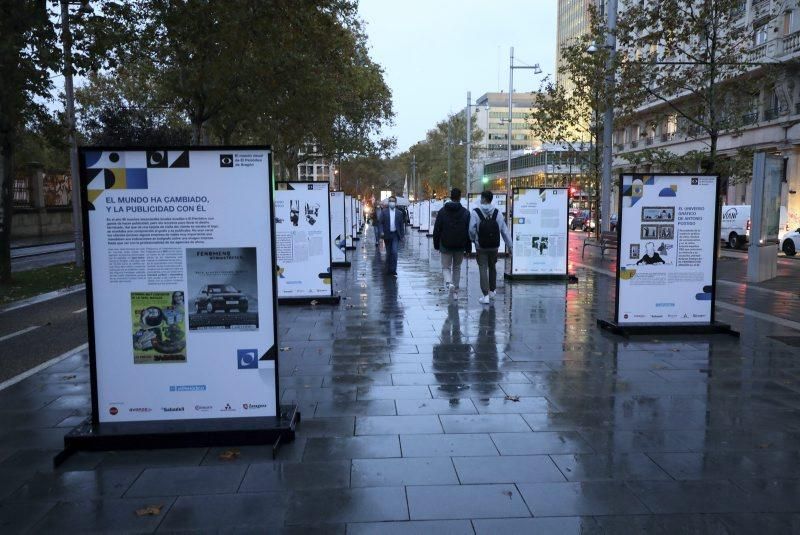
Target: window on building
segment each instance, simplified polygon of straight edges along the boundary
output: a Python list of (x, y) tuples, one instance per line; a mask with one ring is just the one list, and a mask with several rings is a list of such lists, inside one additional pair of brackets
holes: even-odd
[(790, 35), (794, 30), (794, 10), (789, 10), (784, 13), (783, 24), (783, 29), (784, 35)]
[(754, 46), (758, 46), (763, 44), (767, 42), (768, 36), (768, 24), (763, 24), (754, 28)]

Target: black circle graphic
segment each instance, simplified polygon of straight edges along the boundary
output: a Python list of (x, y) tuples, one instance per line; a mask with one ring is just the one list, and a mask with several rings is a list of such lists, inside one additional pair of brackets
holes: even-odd
[(120, 158), (119, 154), (115, 152), (112, 152), (109, 156), (109, 160), (114, 163), (118, 162)]

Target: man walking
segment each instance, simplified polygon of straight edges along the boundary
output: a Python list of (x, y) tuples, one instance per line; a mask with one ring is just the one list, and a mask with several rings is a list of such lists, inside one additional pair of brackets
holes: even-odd
[(388, 205), (387, 209), (381, 211), (379, 222), (379, 228), (385, 244), (387, 256), (387, 275), (391, 275), (397, 278), (397, 262), (399, 242), (403, 240), (405, 228), (402, 214), (397, 207), (396, 201), (396, 197), (392, 196), (388, 200)]
[(440, 252), (443, 276), (445, 283), (445, 289), (451, 291), (454, 299), (458, 299), (460, 276), (464, 254), (471, 250), (471, 242), (469, 238), (470, 213), (461, 205), (461, 191), (457, 188), (452, 188), (450, 198), (438, 213), (433, 231), (433, 241), (434, 249)]
[(380, 204), (376, 205), (375, 211), (373, 219), (373, 223), (375, 236), (375, 244), (376, 248), (379, 247), (381, 235), (380, 221), (380, 217), (382, 213), (387, 207), (387, 202), (384, 200), (380, 202)]
[(501, 235), (510, 253), (512, 248), (512, 244), (507, 225), (499, 211), (492, 202), (493, 198), (492, 192), (487, 190), (481, 193), (480, 206), (474, 209), (470, 214), (469, 234), (470, 238), (476, 245), (477, 260), (479, 268), (480, 284), (483, 295), (478, 301), (483, 304), (487, 304), (496, 296), (496, 266)]

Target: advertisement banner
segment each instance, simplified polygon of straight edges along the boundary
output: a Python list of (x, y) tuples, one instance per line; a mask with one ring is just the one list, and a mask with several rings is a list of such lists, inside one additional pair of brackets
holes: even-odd
[(325, 182), (277, 182), (275, 194), (275, 213), (278, 289), (278, 298), (302, 298), (333, 296), (331, 260), (331, 243), (329, 197), (329, 184)]
[(345, 227), (346, 237), (345, 235), (346, 247), (348, 249), (354, 249), (353, 240), (353, 235), (352, 231), (353, 227), (353, 221), (352, 198), (350, 195), (345, 195), (345, 203), (344, 207), (345, 219)]
[(330, 194), (330, 210), (331, 240), (332, 262), (337, 263), (346, 262), (346, 255), (345, 251), (346, 247), (345, 224), (345, 196), (344, 192), (338, 191), (332, 191)]
[(511, 258), (511, 275), (567, 275), (568, 237), (567, 227), (568, 223), (568, 190), (564, 188), (514, 188), (513, 201), (514, 210), (511, 229), (511, 234), (513, 245), (513, 254)]
[(620, 324), (708, 324), (713, 323), (715, 250), (718, 180), (717, 176), (681, 175), (633, 175), (621, 175), (619, 223), (620, 231), (618, 258), (616, 322)]
[(277, 416), (276, 335), (276, 304), (270, 150), (262, 148), (166, 150), (132, 150), (81, 147), (80, 160), (86, 242), (88, 315), (90, 328), (90, 362), (93, 380), (93, 419), (94, 423)]
[(430, 201), (421, 201), (419, 208), (419, 219), (420, 223), (419, 230), (426, 232), (431, 230), (430, 225)]

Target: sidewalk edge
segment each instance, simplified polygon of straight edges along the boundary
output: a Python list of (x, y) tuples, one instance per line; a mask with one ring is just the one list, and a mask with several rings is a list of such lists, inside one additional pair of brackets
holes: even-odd
[(88, 348), (88, 343), (84, 343), (56, 357), (38, 365), (37, 366), (1, 383), (0, 384), (0, 391), (1, 391), (51, 366)]
[(41, 294), (28, 298), (14, 301), (3, 307), (0, 307), (0, 314), (28, 306), (43, 302), (74, 293), (85, 290), (85, 283), (80, 284)]

